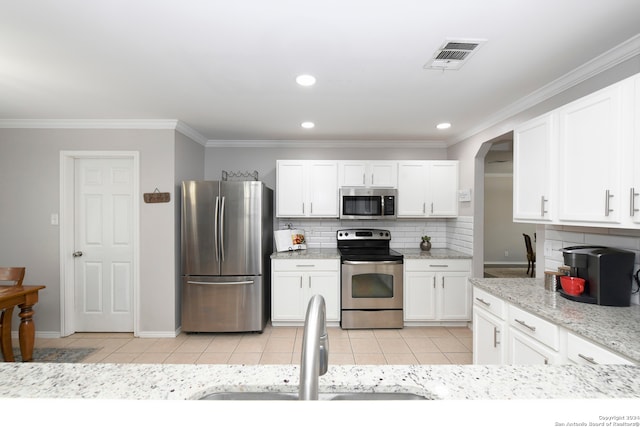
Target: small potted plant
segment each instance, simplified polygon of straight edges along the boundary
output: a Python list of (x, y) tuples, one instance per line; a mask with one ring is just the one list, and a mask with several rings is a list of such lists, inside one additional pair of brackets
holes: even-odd
[(422, 236), (420, 246), (421, 250), (425, 251), (429, 251), (431, 248), (431, 241), (430, 243), (431, 237), (426, 235), (424, 236)]

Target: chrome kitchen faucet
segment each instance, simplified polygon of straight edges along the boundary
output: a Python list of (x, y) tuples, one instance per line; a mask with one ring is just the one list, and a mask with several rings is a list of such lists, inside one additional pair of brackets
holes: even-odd
[(305, 321), (302, 346), (300, 382), (299, 387), (299, 400), (318, 400), (318, 392), (319, 376), (324, 375), (328, 369), (329, 344), (326, 326), (326, 306), (324, 298), (318, 294), (312, 297), (308, 305)]

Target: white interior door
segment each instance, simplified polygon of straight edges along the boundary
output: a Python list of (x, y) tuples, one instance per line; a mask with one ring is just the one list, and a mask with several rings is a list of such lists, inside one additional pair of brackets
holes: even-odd
[(75, 160), (75, 199), (74, 214), (75, 218), (74, 233), (75, 330), (79, 332), (133, 332), (133, 198), (134, 178), (133, 161), (129, 158), (84, 158)]

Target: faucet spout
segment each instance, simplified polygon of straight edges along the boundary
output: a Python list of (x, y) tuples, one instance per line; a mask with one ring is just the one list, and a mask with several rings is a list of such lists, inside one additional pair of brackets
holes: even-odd
[(318, 390), (319, 376), (324, 375), (328, 369), (329, 342), (326, 327), (326, 305), (324, 299), (321, 295), (314, 295), (310, 300), (307, 309), (303, 336), (300, 375), (299, 396), (299, 400), (318, 400)]

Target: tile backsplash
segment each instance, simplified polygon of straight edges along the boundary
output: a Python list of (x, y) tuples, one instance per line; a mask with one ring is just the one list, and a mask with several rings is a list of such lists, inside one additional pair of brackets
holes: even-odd
[(451, 219), (400, 219), (393, 221), (361, 221), (330, 219), (306, 219), (294, 218), (277, 220), (278, 229), (286, 229), (290, 223), (291, 228), (304, 229), (308, 248), (333, 248), (337, 247), (336, 238), (336, 230), (348, 228), (376, 228), (390, 230), (392, 238), (390, 244), (391, 248), (418, 248), (423, 235), (431, 236), (432, 248), (446, 248), (459, 251), (468, 254), (472, 254), (473, 236), (473, 217), (459, 217)]
[[(603, 228), (593, 228), (558, 226), (546, 226), (545, 231), (544, 254), (545, 270), (555, 271), (560, 266), (564, 265), (562, 252), (562, 248), (571, 246), (584, 245), (598, 245), (627, 250), (635, 252), (636, 256), (634, 272), (640, 270), (640, 230), (613, 229)], [(632, 304), (640, 304), (639, 299), (639, 294), (637, 291), (632, 297)], [(638, 285), (635, 281), (632, 288), (634, 292), (638, 289)]]

